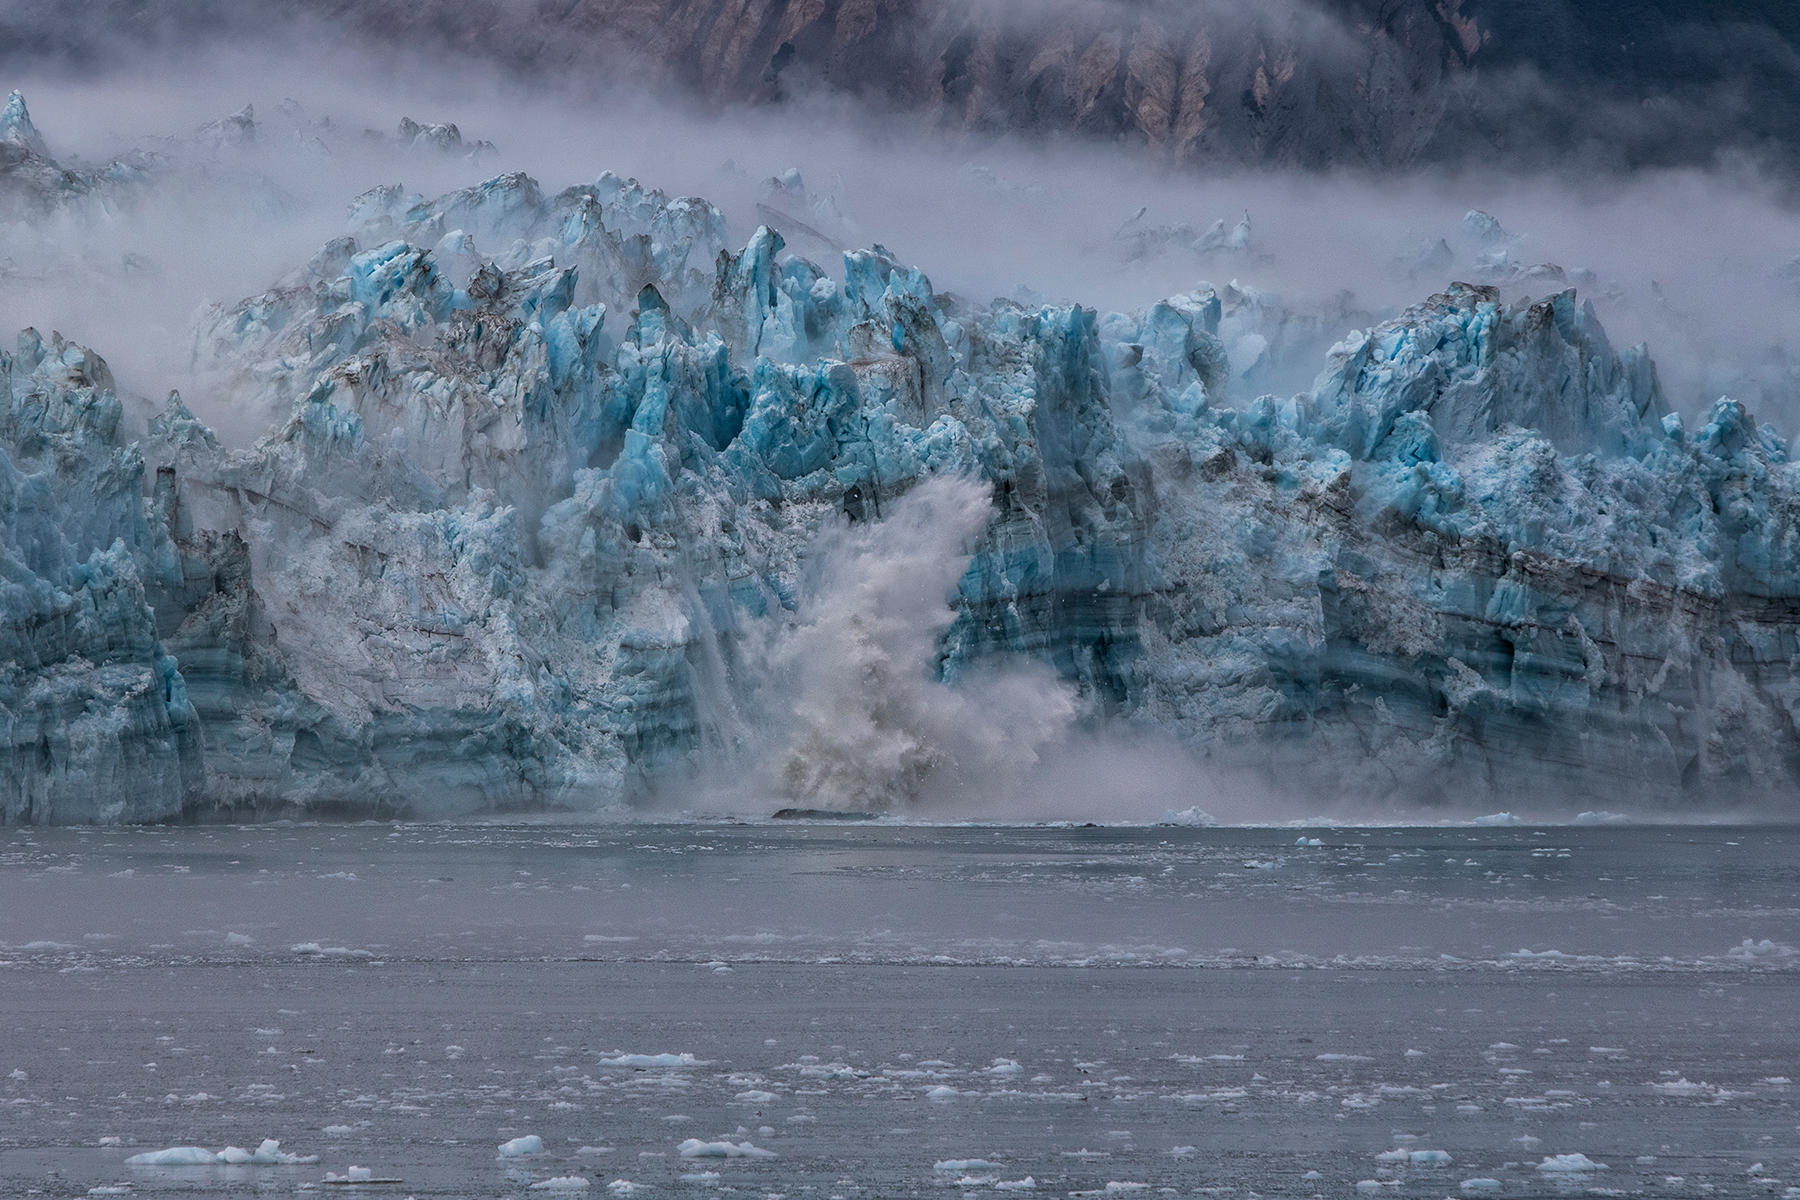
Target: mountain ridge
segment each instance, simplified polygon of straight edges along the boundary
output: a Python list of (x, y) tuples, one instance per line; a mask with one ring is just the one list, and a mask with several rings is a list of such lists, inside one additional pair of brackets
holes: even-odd
[(459, 53), (511, 73), (582, 87), (603, 80), (672, 84), (706, 105), (775, 106), (819, 92), (855, 98), (876, 113), (903, 114), (946, 129), (1125, 142), (1176, 163), (1393, 169), (1417, 164), (1494, 162), (1591, 168), (1708, 164), (1725, 154), (1751, 154), (1791, 168), (1800, 132), (1800, 20), (1788, 6), (1759, 0), (1691, 6), (1656, 0), (1604, 7), (1554, 0), (1509, 5), (1488, 0), (1287, 0), (1245, 12), (1239, 6), (1115, 0), (1039, 5), (1003, 0), (960, 5), (941, 0), (572, 0), (465, 5), (446, 0), (300, 0), (275, 6), (78, 0), (48, 13), (18, 5), (0, 11), (0, 65), (59, 61), (102, 72), (121, 65), (133, 47), (239, 46), (300, 36), (318, 46), (340, 36), (378, 52)]

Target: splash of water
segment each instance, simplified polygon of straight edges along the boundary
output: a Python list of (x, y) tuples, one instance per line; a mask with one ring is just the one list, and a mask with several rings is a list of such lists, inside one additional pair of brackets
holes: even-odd
[(988, 488), (976, 479), (937, 476), (914, 487), (879, 523), (829, 530), (819, 544), (817, 585), (748, 669), (756, 696), (743, 707), (761, 714), (763, 747), (758, 766), (767, 786), (794, 804), (872, 812), (993, 799), (1022, 787), (1046, 751), (1067, 735), (1078, 712), (1074, 691), (1043, 664), (1019, 662), (964, 671), (953, 685), (941, 679), (941, 639), (957, 617), (951, 598), (973, 557), (972, 548), (992, 516)]

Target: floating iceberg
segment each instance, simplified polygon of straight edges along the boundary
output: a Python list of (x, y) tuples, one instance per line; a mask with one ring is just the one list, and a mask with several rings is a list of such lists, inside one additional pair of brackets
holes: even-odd
[(1578, 1152), (1549, 1156), (1536, 1165), (1536, 1171), (1556, 1175), (1574, 1175), (1610, 1169), (1606, 1164), (1594, 1161), (1584, 1154)]
[(749, 1142), (734, 1143), (727, 1140), (710, 1142), (692, 1138), (682, 1141), (676, 1149), (682, 1158), (734, 1158), (771, 1159), (777, 1157), (776, 1153), (757, 1147)]
[(230, 1145), (216, 1152), (193, 1146), (175, 1147), (133, 1155), (124, 1160), (127, 1166), (154, 1166), (158, 1167), (230, 1165), (280, 1166), (313, 1164), (318, 1161), (317, 1156), (295, 1154), (282, 1151), (278, 1139), (264, 1139), (254, 1151)]

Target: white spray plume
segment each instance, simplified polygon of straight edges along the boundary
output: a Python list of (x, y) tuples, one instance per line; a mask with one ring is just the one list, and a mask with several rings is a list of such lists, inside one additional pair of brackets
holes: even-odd
[(1201, 808), (1225, 821), (1263, 821), (1304, 816), (1310, 799), (1273, 790), (1253, 773), (1205, 764), (1163, 731), (1091, 725), (1075, 689), (1045, 664), (1011, 655), (944, 672), (945, 640), (958, 616), (954, 598), (993, 512), (990, 487), (978, 479), (940, 475), (920, 482), (873, 523), (827, 525), (814, 542), (811, 574), (798, 609), (741, 632), (731, 665), (708, 658), (695, 680), (710, 730), (698, 779), (664, 780), (664, 800), (685, 808), (762, 814), (786, 807), (845, 812), (876, 812), (926, 821), (1151, 821)]
[(760, 713), (764, 786), (793, 805), (866, 811), (904, 811), (967, 803), (1015, 789), (1033, 772), (1043, 752), (1066, 737), (1078, 711), (1074, 691), (1042, 663), (1018, 663), (968, 671), (952, 684), (940, 672), (941, 639), (957, 618), (951, 599), (991, 514), (989, 489), (977, 480), (937, 476), (916, 486), (877, 523), (826, 530), (818, 547), (819, 578), (798, 612), (745, 667), (751, 695), (742, 710)]

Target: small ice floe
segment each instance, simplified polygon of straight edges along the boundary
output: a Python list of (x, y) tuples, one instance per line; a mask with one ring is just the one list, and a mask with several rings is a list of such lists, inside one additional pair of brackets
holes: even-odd
[(1462, 1191), (1476, 1193), (1487, 1193), (1501, 1191), (1503, 1186), (1500, 1180), (1489, 1177), (1476, 1177), (1463, 1180), (1459, 1186)]
[(395, 1180), (377, 1180), (371, 1168), (351, 1164), (343, 1175), (327, 1172), (324, 1182), (328, 1184), (340, 1185), (351, 1184), (385, 1182), (399, 1182)]
[(1296, 847), (1317, 848), (1322, 847), (1324, 844), (1321, 839), (1315, 838), (1310, 838), (1303, 835), (1295, 840)]
[(1660, 1094), (1681, 1097), (1694, 1097), (1711, 1095), (1718, 1090), (1713, 1085), (1703, 1082), (1692, 1082), (1684, 1076), (1672, 1081), (1655, 1081), (1648, 1083), (1649, 1087)]
[(118, 1184), (116, 1185), (101, 1185), (88, 1188), (86, 1194), (90, 1196), (128, 1196), (133, 1194), (129, 1184)]
[(497, 1150), (498, 1158), (514, 1158), (540, 1154), (544, 1152), (544, 1143), (539, 1135), (524, 1135), (512, 1139), (500, 1145)]
[(1181, 810), (1169, 809), (1164, 812), (1160, 825), (1200, 828), (1216, 827), (1219, 823), (1216, 817), (1196, 806)]
[(1149, 1190), (1149, 1183), (1130, 1181), (1109, 1181), (1102, 1188), (1070, 1192), (1070, 1197), (1095, 1197), (1117, 1195)]
[(734, 1098), (736, 1102), (752, 1104), (766, 1104), (771, 1103), (778, 1099), (778, 1093), (757, 1089), (751, 1089), (736, 1094)]
[(571, 1175), (569, 1176), (557, 1176), (531, 1184), (528, 1190), (539, 1191), (576, 1191), (590, 1189), (591, 1181), (584, 1177)]
[(940, 1085), (929, 1088), (925, 1093), (925, 1097), (929, 1100), (936, 1101), (947, 1101), (955, 1099), (961, 1094), (958, 1090), (947, 1085)]
[(660, 1053), (652, 1054), (622, 1053), (599, 1059), (599, 1065), (605, 1066), (647, 1069), (656, 1068), (677, 1068), (709, 1065), (708, 1060), (703, 1060), (690, 1053)]
[(985, 1074), (996, 1076), (1014, 1076), (1022, 1073), (1023, 1068), (1019, 1063), (1013, 1060), (1002, 1058), (995, 1058), (991, 1066), (983, 1069)]
[(700, 1171), (681, 1174), (677, 1177), (679, 1182), (693, 1184), (712, 1185), (718, 1183), (722, 1175), (716, 1171)]
[(1627, 815), (1603, 810), (1592, 810), (1578, 813), (1574, 820), (1576, 825), (1621, 825), (1630, 823), (1630, 819)]
[(265, 1138), (254, 1151), (240, 1147), (228, 1146), (217, 1152), (194, 1146), (181, 1146), (140, 1153), (126, 1158), (125, 1165), (150, 1167), (231, 1165), (278, 1166), (316, 1164), (318, 1156), (293, 1154), (281, 1151), (279, 1140)]
[(1536, 1170), (1549, 1174), (1577, 1174), (1610, 1169), (1607, 1164), (1596, 1162), (1583, 1153), (1576, 1152), (1549, 1156), (1536, 1165)]
[(1451, 1155), (1441, 1150), (1430, 1149), (1408, 1150), (1401, 1147), (1375, 1155), (1375, 1161), (1379, 1163), (1397, 1163), (1424, 1166), (1446, 1165), (1453, 1161)]
[(1702, 1081), (1697, 1082), (1681, 1077), (1675, 1080), (1650, 1082), (1648, 1086), (1660, 1095), (1708, 1101), (1715, 1104), (1744, 1097), (1750, 1093), (1735, 1091)]
[(615, 1195), (628, 1196), (644, 1189), (647, 1185), (638, 1184), (628, 1180), (620, 1179), (610, 1182), (607, 1186), (607, 1190)]
[(979, 1170), (997, 1170), (1002, 1168), (1002, 1164), (979, 1158), (951, 1159), (941, 1160), (935, 1163), (933, 1169), (937, 1171), (958, 1172), (967, 1172)]
[(996, 1180), (992, 1185), (995, 1190), (1004, 1191), (1017, 1191), (1036, 1190), (1035, 1177), (1027, 1176), (1017, 1180)]
[(1515, 826), (1522, 823), (1518, 817), (1509, 811), (1505, 811), (1476, 817), (1471, 819), (1469, 823), (1475, 826), (1494, 827)]
[(307, 956), (340, 958), (371, 959), (376, 956), (370, 951), (339, 946), (326, 946), (318, 942), (295, 943), (289, 947), (290, 953)]
[(1738, 945), (1727, 951), (1727, 957), (1740, 961), (1782, 960), (1795, 957), (1800, 951), (1791, 945), (1776, 942), (1766, 938), (1755, 940), (1746, 938)]
[(253, 1152), (237, 1147), (227, 1147), (219, 1152), (218, 1161), (223, 1164), (268, 1166), (313, 1164), (318, 1161), (317, 1155), (301, 1155), (281, 1151), (279, 1140), (265, 1138)]
[(760, 1148), (748, 1141), (735, 1143), (725, 1140), (708, 1142), (693, 1137), (680, 1143), (676, 1149), (682, 1158), (733, 1158), (772, 1159), (778, 1156), (775, 1152)]

